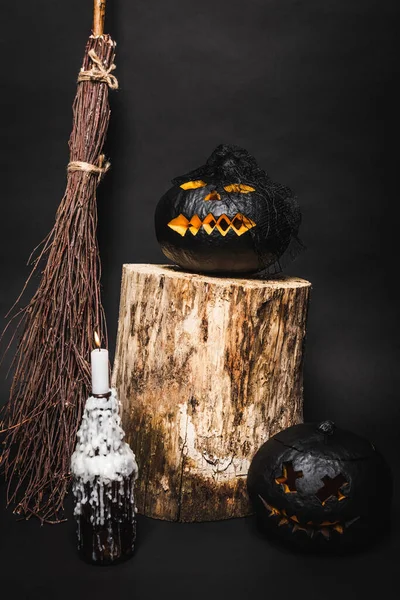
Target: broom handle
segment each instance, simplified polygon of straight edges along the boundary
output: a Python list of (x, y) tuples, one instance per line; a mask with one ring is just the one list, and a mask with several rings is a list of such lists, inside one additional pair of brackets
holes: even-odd
[(103, 35), (104, 29), (104, 25), (106, 6), (106, 0), (94, 0), (94, 5), (93, 28), (93, 36), (99, 36)]

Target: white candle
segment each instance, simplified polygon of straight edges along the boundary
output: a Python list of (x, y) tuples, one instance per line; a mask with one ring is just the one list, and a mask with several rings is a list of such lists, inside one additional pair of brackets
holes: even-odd
[(98, 347), (91, 352), (91, 364), (92, 386), (92, 393), (96, 395), (106, 394), (110, 391), (109, 382), (109, 355), (108, 350), (100, 348), (100, 341), (96, 332), (95, 334), (95, 340)]

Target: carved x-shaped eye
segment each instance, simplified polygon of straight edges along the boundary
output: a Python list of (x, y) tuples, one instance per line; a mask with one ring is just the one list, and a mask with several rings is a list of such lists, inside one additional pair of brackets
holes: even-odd
[(297, 493), (296, 484), (296, 480), (303, 477), (303, 471), (295, 471), (292, 462), (288, 462), (283, 464), (283, 472), (281, 476), (275, 479), (275, 483), (282, 485), (285, 494), (288, 493)]
[(347, 496), (343, 492), (341, 488), (349, 484), (348, 483), (345, 478), (342, 474), (339, 474), (333, 478), (332, 478), (327, 475), (322, 478), (324, 486), (317, 491), (316, 496), (320, 501), (322, 505), (325, 505), (327, 501), (331, 498), (336, 498), (340, 501), (344, 500)]

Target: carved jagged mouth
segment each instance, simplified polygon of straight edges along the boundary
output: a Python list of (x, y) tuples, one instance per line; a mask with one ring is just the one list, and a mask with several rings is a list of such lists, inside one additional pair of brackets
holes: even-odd
[(317, 535), (321, 535), (327, 540), (331, 539), (332, 535), (335, 533), (342, 535), (347, 527), (349, 527), (360, 518), (358, 517), (343, 523), (338, 520), (334, 521), (324, 521), (320, 523), (315, 523), (311, 521), (305, 523), (301, 523), (296, 515), (289, 515), (285, 509), (279, 509), (267, 503), (261, 495), (258, 495), (265, 507), (269, 512), (269, 518), (275, 518), (279, 527), (283, 526), (288, 527), (291, 529), (292, 534), (298, 531), (303, 531), (311, 538)]
[(216, 218), (210, 212), (202, 221), (198, 215), (194, 215), (190, 220), (182, 214), (170, 221), (168, 226), (182, 236), (185, 236), (186, 232), (190, 231), (192, 235), (196, 236), (202, 226), (206, 233), (210, 235), (214, 231), (218, 231), (222, 236), (226, 236), (229, 230), (234, 231), (239, 237), (257, 225), (256, 223), (241, 213), (237, 213), (231, 220), (227, 215), (224, 214)]

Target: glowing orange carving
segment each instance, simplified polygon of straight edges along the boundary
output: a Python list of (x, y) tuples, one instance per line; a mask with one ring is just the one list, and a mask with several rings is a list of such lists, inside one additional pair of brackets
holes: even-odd
[(210, 201), (221, 200), (221, 197), (219, 193), (214, 190), (215, 191), (210, 192), (204, 199), (204, 201)]
[(201, 180), (195, 180), (193, 181), (189, 181), (184, 183), (180, 185), (181, 188), (185, 190), (194, 189), (201, 188), (199, 187), (204, 187), (208, 184), (207, 183)]
[(339, 474), (333, 478), (331, 478), (327, 475), (322, 478), (324, 486), (317, 491), (316, 496), (320, 501), (323, 507), (330, 498), (336, 498), (340, 501), (344, 500), (347, 497), (342, 493), (341, 488), (348, 483), (342, 474)]
[(203, 227), (207, 234), (211, 234), (214, 229), (216, 225), (216, 220), (213, 215), (210, 212), (205, 218), (203, 221)]
[(184, 215), (180, 214), (179, 216), (169, 222), (168, 225), (169, 227), (178, 233), (182, 236), (184, 236), (189, 226), (189, 221)]
[(202, 225), (202, 222), (200, 218), (196, 215), (194, 215), (191, 219), (189, 223), (189, 228), (190, 232), (194, 235), (196, 235), (200, 229)]
[(283, 464), (283, 475), (275, 479), (275, 482), (283, 486), (284, 493), (297, 493), (296, 484), (296, 480), (303, 477), (302, 471), (295, 471), (291, 462)]
[(229, 185), (224, 187), (225, 191), (229, 192), (230, 193), (243, 193), (245, 194), (256, 191), (254, 190), (256, 189), (252, 187), (244, 184), (231, 184)]
[(169, 227), (184, 237), (188, 229), (195, 236), (202, 226), (206, 233), (210, 235), (215, 229), (223, 236), (226, 236), (230, 229), (234, 231), (239, 237), (247, 231), (256, 226), (255, 222), (240, 213), (234, 216), (232, 220), (224, 214), (217, 218), (210, 213), (202, 220), (195, 214), (190, 220), (182, 214), (172, 220), (168, 224)]
[(353, 522), (357, 521), (359, 517), (356, 518), (343, 524), (338, 521), (324, 521), (320, 523), (314, 523), (313, 521), (309, 521), (305, 524), (300, 522), (296, 515), (288, 515), (285, 509), (279, 509), (267, 503), (260, 494), (259, 497), (265, 507), (269, 512), (269, 517), (278, 517), (278, 526), (289, 525), (293, 534), (297, 531), (305, 531), (309, 537), (313, 537), (314, 535), (319, 533), (329, 540), (333, 530), (342, 535), (346, 527), (349, 527)]

